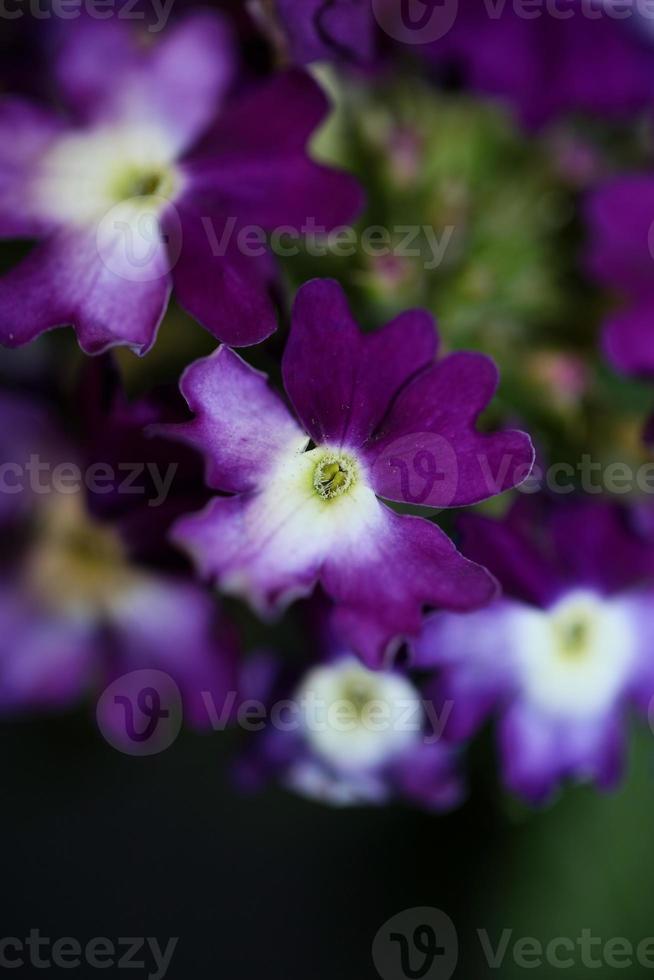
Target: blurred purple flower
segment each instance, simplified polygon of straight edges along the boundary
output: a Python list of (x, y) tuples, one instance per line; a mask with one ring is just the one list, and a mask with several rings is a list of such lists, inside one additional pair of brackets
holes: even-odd
[(617, 290), (629, 303), (626, 309), (611, 315), (605, 323), (603, 341), (607, 355), (616, 368), (626, 373), (654, 376), (654, 176), (643, 174), (630, 174), (613, 178), (589, 196), (586, 208), (588, 235), (586, 266), (590, 275), (600, 282)]
[(654, 48), (637, 13), (626, 21), (611, 14), (610, 5), (599, 0), (593, 5), (581, 0), (569, 0), (554, 12), (544, 5), (526, 14), (519, 5), (509, 3), (491, 6), (483, 3), (461, 3), (453, 26), (444, 37), (428, 47), (429, 57), (442, 66), (453, 65), (472, 88), (507, 101), (526, 125), (539, 126), (562, 114), (580, 111), (604, 117), (624, 117), (650, 105), (654, 92)]
[(614, 786), (621, 775), (625, 744), (625, 716), (629, 704), (647, 713), (654, 693), (654, 554), (652, 543), (628, 523), (628, 513), (611, 504), (583, 502), (561, 505), (544, 514), (530, 502), (521, 501), (502, 523), (479, 517), (465, 517), (464, 551), (478, 561), (482, 561), (498, 576), (506, 596), (479, 612), (463, 615), (439, 613), (429, 617), (414, 650), (413, 667), (441, 670), (432, 692), (437, 706), (446, 701), (453, 705), (445, 735), (455, 740), (470, 738), (491, 715), (499, 718), (499, 743), (504, 779), (509, 789), (535, 803), (545, 801), (564, 779), (592, 781), (605, 790)]
[[(437, 337), (432, 317), (424, 311), (405, 312), (377, 333), (363, 335), (351, 316), (343, 290), (332, 280), (313, 280), (298, 292), (282, 366), (286, 391), (298, 417), (299, 423), (261, 375), (224, 347), (187, 369), (181, 387), (196, 420), (167, 430), (202, 450), (207, 456), (207, 483), (228, 495), (214, 498), (203, 512), (183, 518), (174, 529), (175, 540), (190, 552), (203, 575), (214, 579), (224, 591), (245, 597), (263, 614), (271, 614), (320, 583), (337, 605), (336, 615), (349, 644), (372, 667), (383, 665), (402, 636), (418, 633), (423, 605), (468, 610), (492, 599), (496, 585), (483, 569), (465, 560), (438, 526), (416, 516), (399, 516), (377, 498), (437, 507), (467, 505), (492, 496), (527, 478), (534, 457), (530, 439), (519, 431), (482, 435), (475, 428), (476, 419), (495, 394), (498, 378), (494, 363), (482, 355), (458, 352), (435, 364)], [(417, 473), (419, 493), (410, 490)]]
[[(53, 445), (46, 456), (34, 440), (33, 421), (43, 409), (6, 394), (0, 402), (3, 426), (12, 425), (13, 444), (5, 443), (0, 492), (14, 502), (13, 523), (2, 525), (5, 543), (0, 570), (0, 713), (65, 708), (128, 672), (150, 668), (168, 673), (181, 688), (186, 717), (192, 724), (208, 724), (202, 691), (222, 700), (235, 688), (236, 643), (233, 631), (205, 590), (178, 572), (155, 569), (131, 556), (130, 542), (122, 536), (119, 522), (98, 521), (90, 514), (84, 486), (71, 486), (71, 467), (88, 476), (83, 450), (66, 448), (58, 458)], [(40, 464), (38, 489), (31, 488), (25, 464), (32, 455)], [(65, 463), (66, 475), (55, 476), (54, 466)], [(49, 432), (57, 431), (51, 413)], [(68, 442), (61, 437), (57, 445), (64, 447)]]
[(173, 286), (180, 303), (218, 338), (236, 347), (257, 343), (275, 331), (276, 319), (270, 292), (274, 267), (264, 247), (256, 257), (238, 245), (238, 233), (250, 224), (268, 231), (285, 225), (301, 229), (309, 218), (329, 229), (353, 218), (362, 203), (358, 185), (348, 176), (312, 162), (304, 146), (327, 112), (327, 101), (317, 84), (300, 70), (283, 73), (232, 103), (226, 98), (234, 74), (231, 38), (220, 18), (200, 12), (175, 25), (153, 48), (140, 47), (122, 21), (83, 21), (68, 26), (54, 71), (59, 93), (71, 112), (69, 120), (16, 97), (0, 100), (0, 236), (38, 238), (43, 241), (0, 282), (0, 341), (9, 346), (23, 345), (50, 328), (73, 323), (82, 349), (93, 354), (123, 344), (143, 355), (153, 344)]

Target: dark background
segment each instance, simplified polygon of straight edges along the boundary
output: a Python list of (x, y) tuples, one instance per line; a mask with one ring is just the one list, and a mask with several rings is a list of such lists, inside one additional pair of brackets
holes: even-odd
[[(167, 977), (177, 980), (262, 976), (272, 980), (360, 980), (377, 977), (370, 954), (373, 938), (386, 919), (407, 908), (430, 905), (446, 911), (457, 927), (461, 955), (455, 977), (525, 976), (508, 955), (500, 971), (487, 968), (475, 930), (487, 929), (494, 945), (507, 927), (515, 938), (532, 935), (544, 943), (556, 936), (577, 937), (585, 926), (605, 940), (620, 935), (635, 943), (654, 933), (651, 760), (649, 738), (636, 739), (629, 780), (616, 796), (603, 799), (588, 789), (572, 788), (551, 808), (531, 814), (502, 797), (489, 780), (474, 776), (475, 794), (463, 809), (445, 818), (400, 807), (333, 811), (272, 787), (257, 797), (244, 796), (235, 788), (229, 769), (237, 735), (183, 735), (165, 754), (145, 759), (126, 757), (106, 745), (85, 716), (4, 725), (0, 730), (0, 765), (3, 776), (0, 833), (3, 842), (1, 915), (2, 935), (25, 939), (33, 927), (52, 939), (71, 935), (84, 944), (93, 937), (156, 936), (164, 949), (170, 936), (180, 936)], [(64, 973), (72, 977), (125, 976), (125, 970), (82, 967)], [(579, 975), (587, 969), (557, 970), (544, 967), (527, 971), (535, 976)], [(490, 771), (489, 744), (472, 766)], [(27, 965), (11, 976), (47, 975)], [(614, 976), (615, 968), (592, 969), (594, 977)], [(651, 971), (633, 966), (627, 976), (651, 976)]]

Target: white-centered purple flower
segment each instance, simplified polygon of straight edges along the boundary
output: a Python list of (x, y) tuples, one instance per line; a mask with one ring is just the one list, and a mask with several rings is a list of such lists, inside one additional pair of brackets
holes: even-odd
[(27, 258), (0, 280), (0, 342), (12, 346), (26, 343), (47, 329), (72, 323), (85, 352), (96, 353), (116, 345), (127, 345), (142, 355), (153, 343), (173, 287), (180, 303), (220, 339), (236, 347), (257, 343), (275, 331), (276, 319), (270, 292), (274, 269), (260, 240), (257, 254), (239, 244), (239, 232), (252, 225), (266, 233), (283, 226), (301, 230), (309, 220), (328, 229), (352, 219), (362, 203), (359, 188), (350, 177), (312, 162), (305, 151), (306, 143), (328, 110), (326, 99), (315, 82), (300, 70), (283, 73), (234, 101), (226, 98), (234, 76), (231, 37), (219, 17), (205, 13), (188, 17), (148, 50), (138, 45), (123, 21), (83, 21), (69, 27), (54, 70), (60, 94), (71, 113), (66, 118), (17, 98), (0, 99), (0, 236), (42, 239)]
[(629, 704), (647, 712), (654, 689), (654, 556), (653, 545), (627, 526), (627, 515), (611, 504), (571, 504), (545, 514), (521, 501), (504, 522), (466, 517), (465, 552), (488, 564), (505, 588), (505, 596), (483, 610), (463, 615), (438, 613), (429, 618), (414, 649), (416, 667), (441, 669), (433, 693), (437, 705), (451, 704), (447, 733), (453, 739), (469, 738), (490, 715), (498, 718), (500, 751), (505, 782), (511, 790), (533, 802), (543, 802), (564, 779), (591, 781), (610, 789), (620, 776), (623, 764), (625, 715)]
[(382, 805), (395, 798), (404, 798), (432, 810), (447, 810), (460, 802), (464, 791), (458, 768), (459, 750), (441, 740), (437, 720), (427, 712), (418, 685), (399, 671), (370, 671), (354, 655), (339, 647), (293, 680), (284, 675), (281, 659), (265, 653), (254, 657), (244, 667), (240, 693), (242, 704), (264, 705), (267, 722), (239, 764), (240, 783), (251, 790), (273, 777), (299, 794), (331, 806)]
[(377, 332), (364, 336), (353, 320), (341, 287), (331, 280), (313, 280), (300, 290), (294, 307), (290, 337), (283, 358), (283, 381), (296, 418), (259, 373), (225, 347), (188, 368), (181, 389), (196, 417), (191, 423), (169, 429), (206, 453), (208, 484), (227, 495), (214, 498), (202, 513), (180, 519), (175, 529), (176, 540), (193, 555), (202, 574), (213, 579), (223, 591), (245, 597), (262, 613), (272, 613), (313, 590), (318, 581), (337, 605), (336, 617), (348, 643), (370, 666), (382, 666), (402, 637), (418, 633), (423, 606), (470, 609), (490, 601), (497, 586), (485, 570), (463, 558), (436, 524), (415, 516), (400, 516), (379, 498), (434, 507), (464, 506), (488, 498), (526, 479), (534, 459), (530, 439), (521, 432), (478, 433), (475, 421), (497, 390), (497, 370), (482, 354), (457, 353), (435, 362), (437, 337), (432, 317), (424, 311), (407, 312)]

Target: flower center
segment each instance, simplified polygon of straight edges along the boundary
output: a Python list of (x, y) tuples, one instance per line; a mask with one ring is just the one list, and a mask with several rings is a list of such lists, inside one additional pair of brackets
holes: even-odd
[(134, 198), (158, 196), (167, 198), (171, 196), (174, 186), (174, 177), (171, 170), (163, 166), (130, 166), (124, 168), (113, 178), (110, 188), (111, 196), (117, 203)]
[(344, 678), (341, 690), (341, 699), (351, 706), (358, 721), (362, 721), (364, 713), (368, 707), (377, 697), (378, 691), (373, 678), (369, 679), (363, 672), (353, 671)]
[(32, 548), (27, 568), (28, 584), (36, 598), (52, 609), (65, 612), (77, 610), (93, 614), (102, 614), (117, 597), (132, 584), (134, 573), (130, 568), (121, 542), (112, 530), (90, 520), (75, 497), (71, 496), (54, 501), (48, 506), (36, 541)]
[(296, 695), (303, 712), (304, 736), (317, 758), (341, 771), (351, 771), (381, 765), (422, 738), (424, 711), (418, 692), (408, 680), (394, 673), (370, 671), (353, 658), (348, 656), (335, 662), (315, 668), (306, 675)]
[(546, 611), (518, 606), (513, 614), (512, 642), (524, 694), (528, 702), (550, 715), (572, 718), (585, 718), (606, 711), (620, 696), (633, 665), (637, 647), (638, 627), (629, 600), (602, 597), (593, 592), (579, 589), (567, 593)]
[(313, 475), (313, 488), (318, 495), (325, 499), (332, 499), (348, 492), (357, 480), (357, 466), (353, 458), (345, 454), (339, 453), (326, 453), (316, 465)]
[(596, 634), (595, 624), (589, 615), (574, 611), (569, 615), (565, 615), (559, 618), (553, 618), (552, 627), (554, 632), (556, 653), (565, 660), (578, 660), (587, 657), (592, 651)]

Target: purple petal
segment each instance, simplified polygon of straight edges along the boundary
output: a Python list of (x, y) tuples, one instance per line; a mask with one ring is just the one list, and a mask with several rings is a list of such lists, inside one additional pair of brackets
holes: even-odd
[(221, 347), (210, 357), (197, 361), (186, 370), (181, 381), (181, 390), (196, 418), (192, 422), (165, 427), (168, 433), (184, 440), (202, 451), (207, 459), (206, 481), (211, 487), (228, 492), (238, 492), (256, 489), (279, 455), (285, 451), (292, 453), (306, 444), (306, 437), (279, 398), (268, 385), (266, 376), (249, 366), (227, 347)]
[(464, 788), (459, 770), (457, 753), (443, 743), (431, 744), (421, 743), (404, 755), (392, 768), (392, 777), (398, 791), (407, 798), (435, 811), (441, 811), (450, 809), (461, 803), (464, 793)]
[(298, 415), (315, 442), (357, 447), (363, 444), (384, 415), (397, 390), (418, 371), (433, 361), (437, 340), (433, 321), (427, 312), (417, 311), (405, 313), (377, 333), (364, 336), (352, 318), (343, 289), (333, 280), (315, 280), (302, 287), (297, 296), (293, 312), (291, 331), (283, 359), (283, 374), (286, 389)]
[(162, 242), (148, 244), (151, 252), (146, 262), (141, 260), (135, 265), (129, 250), (130, 238), (125, 238), (122, 231), (116, 231), (99, 246), (95, 228), (78, 228), (57, 232), (32, 251), (29, 256), (0, 280), (0, 342), (9, 347), (21, 346), (50, 328), (71, 324), (75, 327), (80, 345), (86, 353), (97, 354), (116, 345), (127, 345), (140, 354), (145, 353), (154, 341), (157, 329), (168, 304), (170, 289), (167, 252)]
[(64, 123), (54, 114), (20, 99), (6, 98), (0, 102), (0, 237), (37, 237), (52, 230), (52, 222), (35, 210), (30, 198), (30, 182), (39, 162), (49, 146), (65, 129)]
[(83, 119), (91, 119), (114, 97), (116, 80), (137, 70), (140, 63), (139, 49), (129, 25), (117, 18), (105, 21), (89, 18), (82, 18), (62, 32), (53, 71), (57, 86), (67, 104)]
[[(346, 642), (371, 665), (381, 667), (404, 636), (415, 636), (420, 629), (422, 608), (427, 605), (466, 610), (488, 603), (496, 594), (496, 584), (489, 573), (458, 555), (451, 541), (435, 526), (418, 518), (400, 517), (377, 502), (368, 489), (362, 489), (358, 498), (347, 499), (337, 515), (315, 497), (308, 476), (314, 461), (300, 454), (270, 475), (270, 480), (259, 491), (211, 501), (203, 512), (180, 519), (173, 529), (174, 539), (191, 554), (201, 574), (215, 581), (222, 590), (244, 597), (263, 615), (278, 611), (291, 601), (310, 592), (319, 580), (329, 596), (341, 605), (337, 610), (337, 627)], [(300, 480), (293, 466), (308, 466)], [(286, 482), (294, 489), (288, 494)]]
[(187, 203), (180, 202), (177, 213), (181, 231), (181, 252), (172, 270), (176, 296), (182, 306), (217, 338), (234, 347), (249, 346), (261, 342), (275, 331), (277, 323), (270, 292), (272, 277), (266, 258), (246, 258), (234, 248), (233, 241), (220, 255), (215, 255), (211, 239), (201, 213), (190, 210)]
[(0, 708), (2, 712), (49, 707), (66, 707), (78, 700), (91, 682), (98, 641), (92, 625), (75, 617), (62, 617), (52, 616), (28, 603), (18, 594), (3, 587), (0, 591)]
[[(604, 350), (611, 363), (621, 372), (649, 377), (654, 376), (654, 295), (632, 309), (614, 315), (608, 319), (604, 326), (603, 343)], [(654, 277), (654, 267), (649, 274)]]
[(295, 599), (311, 592), (317, 580), (325, 555), (325, 545), (320, 535), (313, 536), (303, 522), (297, 520), (297, 513), (293, 507), (282, 508), (281, 516), (262, 507), (259, 494), (245, 494), (238, 496), (213, 499), (201, 513), (181, 518), (173, 528), (173, 538), (193, 559), (201, 575), (214, 581), (223, 591), (243, 597), (263, 616), (274, 614)]
[(615, 178), (598, 189), (589, 197), (586, 207), (586, 221), (590, 232), (585, 264), (590, 274), (599, 281), (618, 288), (635, 297), (650, 296), (654, 293), (654, 259), (652, 255), (651, 230), (654, 219), (654, 176), (634, 174)]
[(0, 525), (14, 521), (40, 503), (42, 499), (25, 478), (26, 468), (32, 455), (37, 455), (42, 462), (55, 466), (63, 460), (75, 460), (77, 456), (53, 423), (51, 408), (45, 403), (16, 394), (1, 392), (0, 397), (0, 465), (3, 469), (0, 496)]
[(422, 518), (398, 515), (383, 505), (380, 509), (382, 521), (365, 542), (359, 541), (353, 546), (344, 541), (336, 552), (328, 555), (321, 578), (324, 589), (338, 604), (335, 613), (337, 628), (369, 667), (382, 668), (403, 639), (417, 636), (421, 628), (423, 608), (427, 606), (464, 611), (490, 603), (497, 593), (496, 583), (486, 570), (464, 558), (440, 529)]
[(125, 22), (114, 21), (110, 24), (87, 19), (68, 27), (56, 69), (58, 83), (71, 105), (86, 119), (120, 117), (140, 121), (160, 120), (174, 138), (178, 153), (190, 147), (214, 119), (233, 75), (232, 37), (226, 25), (216, 14), (202, 12), (192, 15), (165, 33), (162, 40), (149, 50), (139, 47), (135, 34)]
[[(540, 125), (561, 113), (583, 111), (606, 117), (624, 117), (650, 104), (654, 87), (651, 45), (637, 34), (633, 24), (619, 24), (611, 15), (597, 11), (592, 18), (583, 10), (581, 0), (574, 0), (568, 16), (531, 16), (526, 19), (518, 5), (507, 5), (490, 17), (485, 5), (461, 4), (446, 9), (444, 20), (451, 24), (450, 10), (457, 14), (454, 23), (429, 50), (438, 61), (454, 62), (459, 72), (473, 88), (503, 98), (512, 105), (527, 125)], [(604, 69), (609, 64), (613, 67), (610, 73)]]
[(298, 71), (290, 71), (275, 78), (236, 102), (221, 115), (212, 131), (183, 164), (188, 186), (185, 197), (186, 206), (200, 214), (234, 224), (234, 232), (251, 225), (268, 231), (291, 227), (299, 236), (308, 228), (319, 234), (352, 220), (361, 209), (363, 201), (361, 187), (349, 175), (313, 162), (306, 153), (307, 142), (330, 108), (321, 89), (309, 75)]
[(286, 230), (300, 241), (309, 233), (319, 236), (353, 220), (363, 208), (363, 192), (354, 178), (336, 169), (315, 163), (303, 153), (290, 153), (283, 148), (277, 153), (274, 144), (267, 153), (248, 159), (232, 158), (231, 153), (217, 150), (213, 161), (188, 162), (183, 169), (189, 182), (187, 200), (208, 215), (223, 215), (238, 221), (235, 231), (249, 226), (266, 231)]
[(467, 556), (486, 567), (496, 576), (505, 592), (513, 597), (538, 606), (545, 607), (551, 604), (561, 592), (564, 586), (564, 577), (560, 568), (541, 553), (534, 543), (511, 519), (511, 515), (504, 521), (493, 520), (476, 515), (465, 515), (460, 518), (459, 524), (463, 532), (462, 549)]
[[(529, 475), (535, 456), (529, 437), (522, 432), (508, 431), (488, 435), (478, 433), (475, 428), (477, 418), (493, 397), (498, 383), (497, 369), (490, 359), (479, 354), (460, 353), (451, 355), (417, 377), (398, 395), (381, 427), (366, 449), (376, 493), (388, 499), (441, 507), (460, 506), (479, 502), (522, 483)], [(410, 486), (421, 479), (417, 498)]]
[(498, 600), (486, 608), (467, 614), (436, 613), (426, 618), (421, 634), (412, 646), (412, 664), (416, 669), (429, 670), (439, 669), (438, 678), (430, 692), (442, 712), (448, 706), (446, 737), (456, 740), (469, 739), (514, 690), (513, 664), (510, 659), (512, 616), (515, 607), (514, 603)]
[(213, 162), (216, 155), (222, 155), (227, 160), (244, 161), (303, 151), (312, 135), (329, 111), (329, 102), (320, 87), (307, 72), (292, 70), (276, 75), (269, 81), (236, 100), (224, 110), (211, 131), (194, 151), (191, 159), (196, 167), (203, 161)]
[(117, 635), (119, 660), (126, 670), (154, 668), (167, 672), (181, 688), (187, 720), (201, 727), (208, 727), (211, 719), (206, 702), (220, 715), (230, 693), (236, 691), (236, 652), (233, 637), (224, 625), (220, 632), (216, 632), (217, 621), (215, 604), (210, 596), (197, 586), (173, 579), (152, 577), (143, 580), (115, 605), (112, 623)]
[(369, 0), (290, 0), (278, 0), (277, 6), (278, 14), (285, 27), (288, 37), (293, 60), (301, 65), (320, 60), (344, 59), (364, 63), (371, 59), (373, 50), (373, 18)]
[(512, 791), (533, 803), (544, 803), (563, 780), (570, 779), (596, 782), (603, 789), (612, 789), (622, 774), (624, 751), (624, 736), (619, 718), (611, 715), (584, 721), (565, 722), (541, 715), (526, 705), (517, 703), (502, 719), (499, 734), (504, 776), (507, 785)]
[(634, 532), (629, 520), (629, 513), (619, 506), (597, 501), (564, 504), (555, 509), (549, 522), (549, 535), (558, 560), (572, 582), (590, 587), (604, 594), (614, 594), (634, 585), (638, 585), (654, 577), (654, 552), (651, 542)]
[(624, 597), (623, 602), (630, 605), (630, 613), (636, 625), (636, 633), (638, 640), (636, 659), (628, 692), (630, 697), (647, 719), (651, 727), (654, 723), (654, 595), (650, 587)]

